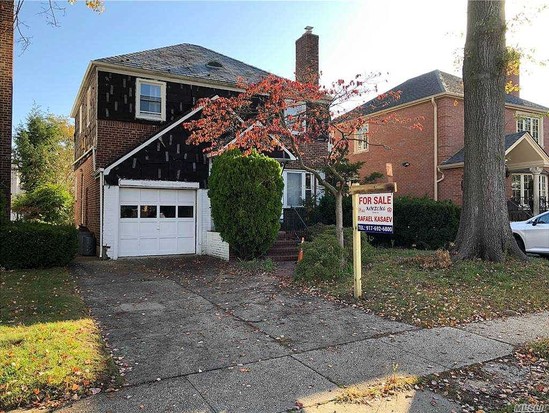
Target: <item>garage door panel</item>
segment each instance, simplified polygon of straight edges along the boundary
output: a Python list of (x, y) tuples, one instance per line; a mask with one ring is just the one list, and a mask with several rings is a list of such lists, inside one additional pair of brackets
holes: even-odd
[(177, 228), (177, 224), (175, 220), (171, 220), (168, 222), (161, 220), (160, 224), (159, 225), (159, 236), (160, 238), (169, 237), (176, 237), (178, 233)]
[(119, 223), (119, 256), (134, 256), (180, 254), (191, 254), (196, 252), (195, 243), (196, 235), (195, 202), (196, 195), (194, 190), (120, 188), (120, 205), (132, 205), (136, 207), (129, 212), (124, 208), (124, 216), (132, 215), (130, 212), (139, 210), (139, 218), (120, 218)]
[(180, 191), (171, 190), (173, 191), (160, 191), (160, 195), (159, 200), (160, 204), (165, 205), (176, 205), (178, 196), (177, 193)]
[(194, 205), (195, 201), (195, 192), (193, 191), (177, 191), (177, 203), (180, 205)]
[(139, 246), (140, 254), (138, 255), (158, 255), (158, 242), (159, 244), (158, 238), (145, 238), (141, 237), (139, 240)]
[(163, 238), (159, 239), (159, 249), (162, 254), (174, 254), (178, 253), (178, 246), (177, 239), (174, 237), (170, 238)]
[(121, 239), (119, 245), (119, 255), (122, 256), (138, 256), (139, 246), (139, 240), (134, 238), (135, 239)]
[(141, 189), (141, 199), (140, 199), (142, 204), (150, 203), (153, 204), (158, 204), (159, 198), (159, 194), (160, 190), (150, 189)]
[(122, 219), (120, 223), (119, 229), (120, 237), (121, 239), (138, 238), (139, 232), (139, 226), (138, 222), (133, 220), (128, 222), (128, 220)]
[(139, 237), (144, 238), (158, 238), (159, 234), (158, 223), (155, 219), (155, 222), (141, 222), (139, 225), (138, 233), (139, 231)]
[(177, 242), (178, 253), (185, 254), (194, 254), (195, 252), (194, 246), (190, 246), (192, 245), (185, 239), (183, 238), (179, 238), (178, 237)]
[(179, 221), (177, 224), (177, 233), (179, 237), (183, 237), (187, 238), (192, 237), (194, 238), (195, 234), (195, 226), (194, 221), (186, 222)]
[(140, 198), (140, 189), (132, 188), (124, 188), (124, 189), (120, 191), (120, 203), (123, 204), (139, 204)]

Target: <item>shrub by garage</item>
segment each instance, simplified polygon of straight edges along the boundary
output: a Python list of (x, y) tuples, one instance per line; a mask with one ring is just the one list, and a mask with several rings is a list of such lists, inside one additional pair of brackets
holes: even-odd
[(214, 222), (215, 228), (220, 234), (223, 240), (229, 243), (231, 250), (240, 258), (247, 260), (259, 257), (266, 253), (276, 239), (280, 226), (280, 218), (282, 211), (282, 201), (283, 183), (281, 166), (277, 161), (264, 155), (254, 152), (246, 156), (237, 150), (231, 150), (221, 155), (214, 160), (209, 181), (209, 195), (211, 202), (212, 217)]
[(11, 269), (18, 268), (44, 268), (58, 266), (65, 266), (73, 260), (77, 251), (77, 231), (73, 226), (65, 225), (55, 225), (43, 223), (16, 222), (3, 225), (0, 229), (0, 266)]

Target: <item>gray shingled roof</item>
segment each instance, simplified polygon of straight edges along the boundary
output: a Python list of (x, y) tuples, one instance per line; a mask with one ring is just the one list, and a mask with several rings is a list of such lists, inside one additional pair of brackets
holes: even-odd
[[(505, 138), (505, 152), (524, 135), (528, 132), (522, 131), (515, 133), (506, 135)], [(464, 147), (461, 150), (448, 159), (441, 164), (443, 165), (449, 165), (456, 164), (464, 162)]]
[[(268, 72), (195, 44), (182, 44), (98, 59), (93, 62), (107, 63), (129, 68), (145, 70), (160, 73), (168, 73), (173, 75), (201, 79), (214, 82), (236, 84), (239, 78), (250, 83), (257, 82), (269, 74)], [(215, 61), (214, 65), (207, 64)]]
[[(347, 113), (341, 116), (341, 120), (346, 120), (361, 116), (373, 114), (379, 111), (394, 107), (442, 93), (449, 93), (463, 95), (463, 83), (461, 78), (438, 70), (434, 70), (408, 80), (387, 92), (371, 100)], [(543, 111), (549, 111), (549, 108), (528, 101), (512, 95), (506, 95), (506, 103)], [(395, 98), (391, 92), (400, 92), (400, 98)]]

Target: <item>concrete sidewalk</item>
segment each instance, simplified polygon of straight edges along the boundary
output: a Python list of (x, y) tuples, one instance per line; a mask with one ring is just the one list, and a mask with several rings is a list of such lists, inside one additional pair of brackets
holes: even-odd
[[(279, 286), (279, 280), (271, 275), (245, 276), (216, 261), (196, 257), (192, 258), (149, 259), (124, 261), (88, 261), (78, 264), (75, 269), (81, 291), (115, 355), (122, 358), (127, 387), (118, 392), (91, 397), (64, 408), (61, 412), (247, 412), (274, 413), (299, 408), (304, 412), (443, 412), (460, 411), (459, 407), (429, 392), (407, 392), (389, 401), (381, 400), (372, 406), (339, 404), (332, 401), (348, 387), (365, 388), (394, 374), (401, 376), (421, 376), (489, 360), (510, 354), (518, 339), (502, 325), (486, 323), (462, 328), (441, 328), (422, 330), (410, 325), (386, 320), (357, 309), (342, 306), (319, 298), (300, 295)], [(542, 323), (547, 314), (538, 316), (543, 327), (522, 337), (549, 334), (549, 326)]]

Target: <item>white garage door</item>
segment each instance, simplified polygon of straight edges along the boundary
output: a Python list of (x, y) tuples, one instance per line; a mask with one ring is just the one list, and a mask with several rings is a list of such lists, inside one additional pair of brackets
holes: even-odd
[(158, 189), (120, 188), (119, 229), (119, 256), (136, 256), (182, 254), (188, 254), (195, 253), (196, 218), (195, 205), (196, 192), (192, 190)]

